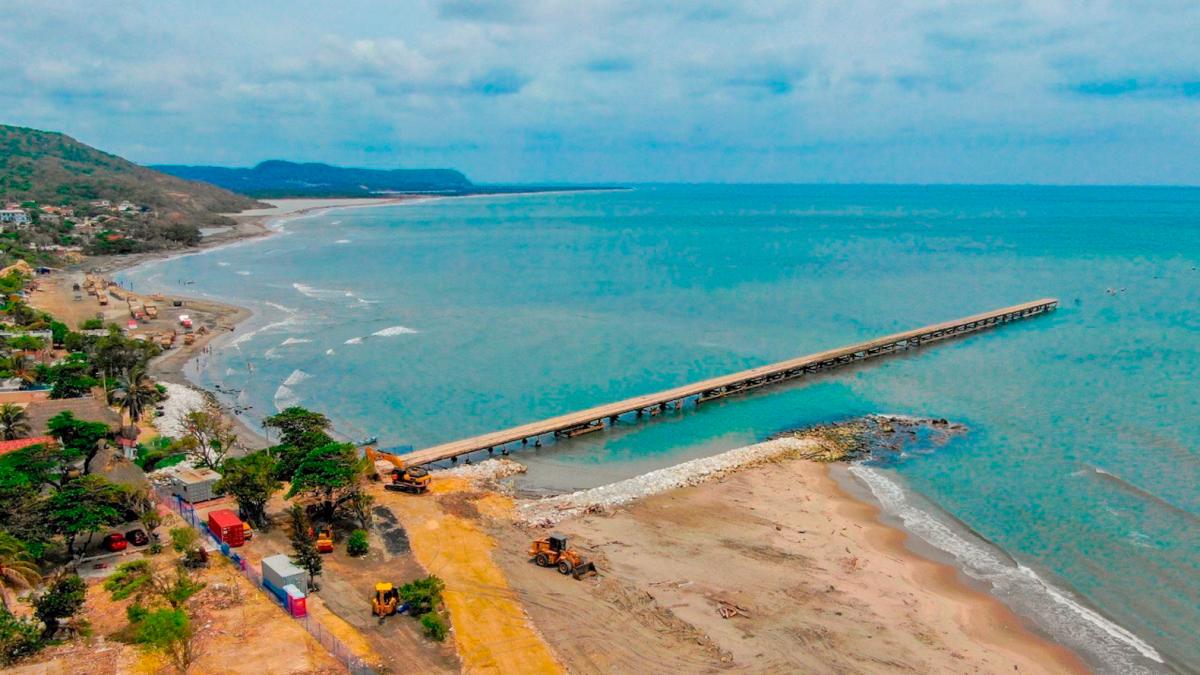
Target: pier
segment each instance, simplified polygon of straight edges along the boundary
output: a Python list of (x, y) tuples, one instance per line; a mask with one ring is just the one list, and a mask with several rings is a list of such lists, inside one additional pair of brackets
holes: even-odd
[(697, 405), (713, 400), (886, 355), (915, 349), (927, 344), (969, 334), (1053, 311), (1058, 305), (1057, 299), (1046, 298), (946, 322), (927, 326), (836, 349), (775, 363), (666, 390), (595, 407), (408, 453), (400, 456), (407, 466), (419, 466), (445, 460), (456, 461), (458, 457), (476, 452), (501, 450), (507, 454), (507, 445), (515, 443), (540, 445), (542, 436), (568, 438), (600, 431), (614, 424), (624, 415), (653, 416), (691, 403)]

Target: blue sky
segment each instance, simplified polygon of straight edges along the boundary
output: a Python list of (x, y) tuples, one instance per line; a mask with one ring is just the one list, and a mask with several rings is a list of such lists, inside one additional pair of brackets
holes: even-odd
[(648, 0), (486, 0), (158, 2), (0, 0), (3, 122), (59, 130), (139, 162), (245, 165), (276, 158), (378, 167), (455, 167), (481, 181), (1006, 182), (1200, 184), (1200, 2), (1015, 2), (920, 0), (909, 2), (652, 2)]

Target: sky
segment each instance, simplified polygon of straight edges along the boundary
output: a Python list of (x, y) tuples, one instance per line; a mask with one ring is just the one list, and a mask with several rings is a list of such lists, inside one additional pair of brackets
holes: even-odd
[(879, 2), (573, 0), (239, 1), (0, 0), (0, 122), (60, 131), (138, 162), (247, 166), (272, 158), (383, 168), (457, 167), (477, 182), (864, 182), (905, 183), (1200, 184), (1200, 1), (1101, 2), (924, 0)]

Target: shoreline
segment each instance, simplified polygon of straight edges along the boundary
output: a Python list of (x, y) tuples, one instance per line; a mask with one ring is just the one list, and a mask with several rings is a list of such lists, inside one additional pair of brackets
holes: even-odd
[[(1030, 630), (1025, 621), (995, 595), (966, 584), (959, 576), (963, 573), (956, 566), (921, 555), (904, 542), (917, 536), (905, 529), (882, 522), (882, 509), (869, 501), (849, 494), (834, 482), (842, 493), (840, 498), (865, 510), (881, 530), (879, 536), (886, 545), (898, 544), (907, 556), (931, 566), (927, 575), (918, 580), (918, 587), (934, 593), (939, 592), (937, 584), (945, 585), (948, 593), (974, 594), (986, 599), (990, 606), (979, 620), (987, 627), (1007, 629), (1014, 622), (1044, 647), (1052, 648), (1054, 660), (1072, 664), (1070, 670), (1087, 671), (1074, 651)], [(362, 208), (400, 203), (416, 199), (387, 199), (333, 204), (327, 203), (317, 204), (293, 211), (269, 214), (239, 214), (246, 220), (229, 232), (219, 233), (197, 248), (184, 251), (137, 254), (115, 262), (107, 269), (110, 273), (154, 261), (204, 253), (228, 246), (265, 238), (279, 231), (273, 227), (291, 220), (315, 216), (342, 208)], [(187, 367), (201, 354), (204, 347), (219, 339), (221, 332), (213, 332), (187, 349), (181, 348), (165, 354), (154, 362), (155, 376), (203, 392), (206, 396), (221, 399), (187, 375)], [(232, 303), (188, 298), (191, 304), (205, 303), (224, 310), (236, 329), (255, 316), (254, 310)], [(246, 437), (256, 439), (264, 447), (268, 442), (260, 433), (250, 428), (239, 416), (227, 411), (226, 417), (232, 420)], [(448, 197), (421, 197), (420, 201), (442, 199)], [(833, 482), (828, 467), (824, 467), (828, 480)], [(329, 200), (343, 202), (350, 200)]]

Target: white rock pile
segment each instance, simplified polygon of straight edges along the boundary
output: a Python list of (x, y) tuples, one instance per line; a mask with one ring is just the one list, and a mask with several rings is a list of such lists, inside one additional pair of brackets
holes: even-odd
[(781, 438), (728, 451), (714, 456), (692, 460), (654, 471), (629, 479), (577, 492), (525, 502), (518, 506), (518, 518), (527, 525), (550, 526), (564, 519), (589, 511), (622, 505), (644, 497), (683, 487), (695, 485), (719, 477), (737, 469), (793, 452), (811, 452), (819, 447), (818, 441), (810, 439)]
[(498, 480), (507, 477), (527, 472), (527, 467), (507, 458), (491, 458), (475, 464), (457, 466), (453, 468), (437, 471), (436, 476), (456, 477), (474, 481)]

